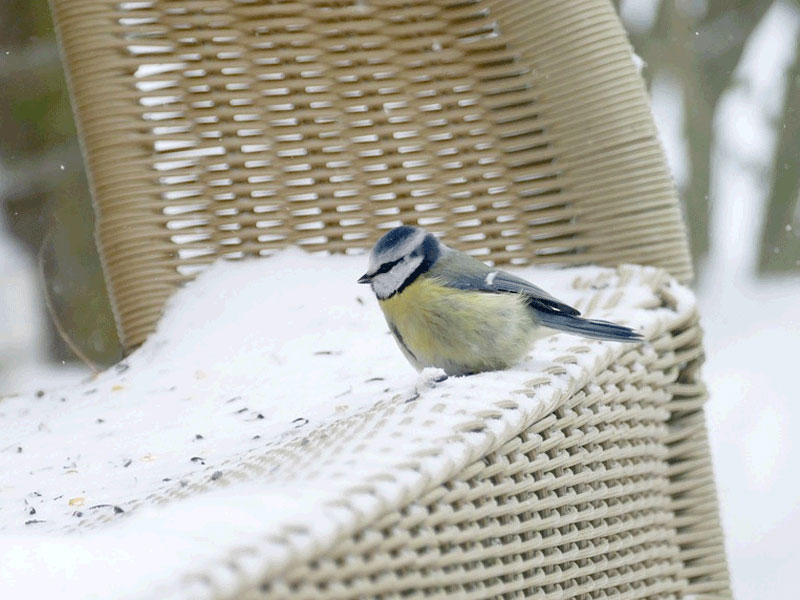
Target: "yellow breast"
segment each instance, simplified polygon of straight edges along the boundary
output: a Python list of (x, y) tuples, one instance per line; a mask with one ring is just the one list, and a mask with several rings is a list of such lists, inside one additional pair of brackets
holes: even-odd
[(458, 290), (440, 285), (434, 278), (422, 276), (397, 295), (379, 302), (398, 344), (415, 367), (419, 369), (431, 366), (442, 368), (449, 374), (460, 374), (505, 368), (517, 361), (526, 353), (530, 345), (532, 331), (535, 326), (522, 297), (517, 295)]

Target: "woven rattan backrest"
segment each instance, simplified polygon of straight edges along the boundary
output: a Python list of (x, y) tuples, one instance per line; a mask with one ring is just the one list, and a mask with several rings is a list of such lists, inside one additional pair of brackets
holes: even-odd
[(679, 208), (628, 43), (609, 0), (405, 0), (80, 0), (52, 0), (90, 173), (98, 220), (99, 245), (124, 344), (137, 345), (153, 330), (164, 303), (176, 286), (214, 258), (266, 255), (291, 242), (313, 251), (355, 251), (369, 246), (382, 231), (402, 222), (420, 224), (443, 234), (447, 242), (498, 263), (646, 263), (665, 267), (682, 281), (692, 276)]

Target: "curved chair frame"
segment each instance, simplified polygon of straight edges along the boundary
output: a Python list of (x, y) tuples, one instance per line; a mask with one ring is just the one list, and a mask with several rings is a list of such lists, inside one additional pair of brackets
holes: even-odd
[[(442, 234), (448, 242), (496, 263), (599, 264), (641, 263), (663, 267), (684, 283), (691, 278), (691, 264), (679, 207), (632, 54), (611, 4), (605, 0), (300, 0), (293, 2), (246, 0), (51, 0), (92, 184), (101, 254), (123, 341), (131, 349), (152, 333), (165, 302), (176, 287), (212, 260), (270, 254), (289, 243), (324, 252), (363, 252), (387, 227), (416, 222)], [(695, 313), (652, 342), (659, 356), (642, 371), (631, 366), (644, 360), (632, 350), (558, 406), (448, 480), (395, 507), (312, 556), (302, 556), (279, 572), (268, 572), (240, 597), (593, 597), (730, 597), (702, 409), (706, 393), (697, 373), (703, 356)], [(661, 427), (652, 424), (652, 401), (669, 412)], [(647, 460), (636, 459), (639, 441), (646, 447)], [(616, 427), (614, 413), (629, 425)]]

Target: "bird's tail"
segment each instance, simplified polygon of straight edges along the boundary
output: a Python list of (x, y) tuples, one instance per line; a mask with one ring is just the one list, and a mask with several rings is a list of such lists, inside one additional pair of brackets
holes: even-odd
[(578, 316), (563, 314), (544, 313), (540, 312), (536, 315), (540, 323), (544, 326), (589, 338), (626, 342), (638, 342), (643, 340), (642, 335), (627, 327), (604, 321), (586, 319)]

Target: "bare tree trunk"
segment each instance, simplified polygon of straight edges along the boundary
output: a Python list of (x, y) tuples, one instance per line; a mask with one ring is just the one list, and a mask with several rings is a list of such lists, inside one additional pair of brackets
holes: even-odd
[(764, 272), (791, 271), (800, 271), (800, 207), (800, 45), (796, 51), (794, 62), (787, 74), (788, 86), (781, 117), (777, 124), (778, 138), (766, 216), (762, 236), (761, 250), (759, 260), (759, 271)]
[(698, 259), (708, 253), (709, 204), (711, 147), (713, 140), (713, 117), (720, 97), (733, 83), (733, 73), (741, 57), (745, 43), (771, 4), (773, 0), (753, 0), (734, 4), (727, 0), (709, 0), (704, 16), (696, 17), (681, 10), (680, 3), (669, 0), (662, 0), (654, 26), (647, 32), (630, 34), (632, 45), (648, 66), (644, 73), (649, 84), (656, 73), (669, 72), (682, 84), (685, 111), (684, 134), (687, 141), (690, 166), (689, 179), (681, 192), (694, 258)]

